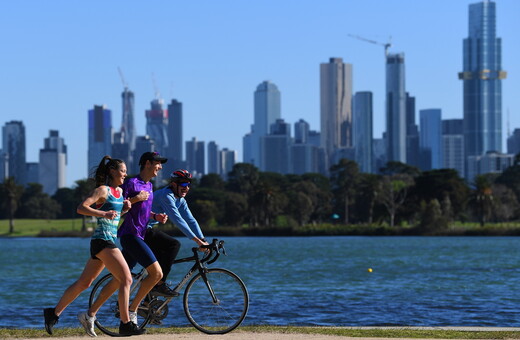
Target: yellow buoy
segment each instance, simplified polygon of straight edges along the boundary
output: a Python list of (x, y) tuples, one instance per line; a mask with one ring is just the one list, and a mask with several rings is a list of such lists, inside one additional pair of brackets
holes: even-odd
[(367, 270), (368, 272), (372, 272), (373, 271), (372, 268), (368, 268)]

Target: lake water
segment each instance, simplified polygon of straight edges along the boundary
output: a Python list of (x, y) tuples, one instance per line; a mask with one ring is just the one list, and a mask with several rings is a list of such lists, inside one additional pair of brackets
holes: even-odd
[[(244, 324), (350, 326), (398, 325), (403, 326), (520, 326), (520, 297), (517, 291), (520, 286), (520, 239), (512, 237), (226, 237), (227, 258), (222, 256), (212, 267), (222, 267), (232, 270), (244, 280), (250, 293), (250, 310)], [(0, 327), (43, 328), (42, 308), (54, 306), (63, 292), (79, 275), (88, 257), (89, 239), (69, 238), (0, 238)], [(57, 327), (78, 327), (77, 312), (87, 309), (89, 289), (64, 311)], [(180, 298), (170, 303), (170, 314), (164, 321), (165, 326), (182, 325), (186, 323)], [(174, 267), (169, 279), (176, 282), (185, 274), (187, 267), (183, 264)], [(193, 242), (180, 238), (183, 244), (181, 255), (188, 255)]]

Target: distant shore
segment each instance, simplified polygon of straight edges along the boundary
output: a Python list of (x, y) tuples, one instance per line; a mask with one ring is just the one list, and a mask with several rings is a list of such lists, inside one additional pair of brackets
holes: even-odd
[[(385, 224), (353, 224), (349, 225), (328, 223), (302, 226), (246, 226), (230, 227), (218, 226), (203, 227), (205, 234), (219, 237), (232, 236), (341, 236), (520, 236), (520, 222), (510, 223), (488, 223), (483, 226), (477, 223), (468, 223), (454, 222), (448, 227), (436, 230), (424, 230), (418, 227), (404, 226), (391, 227)], [(14, 233), (9, 233), (8, 220), (0, 220), (0, 237), (90, 237), (93, 224), (87, 224), (87, 231), (82, 231), (82, 220), (78, 218), (65, 220), (46, 220), (24, 219), (15, 220)], [(169, 223), (158, 228), (174, 236), (182, 236), (181, 232)]]

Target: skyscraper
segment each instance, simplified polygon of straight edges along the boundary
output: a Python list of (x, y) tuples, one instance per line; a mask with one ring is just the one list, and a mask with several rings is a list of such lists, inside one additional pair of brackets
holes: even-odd
[(463, 96), (465, 157), (483, 155), (490, 151), (502, 152), (502, 99), (501, 80), (506, 78), (506, 72), (502, 70), (501, 59), (501, 39), (496, 37), (496, 6), (495, 2), (488, 0), (469, 5), (469, 15), (468, 36), (463, 42), (463, 71), (459, 73), (459, 77), (463, 82)]
[(186, 141), (186, 157), (187, 167), (190, 172), (192, 172), (195, 177), (200, 177), (205, 174), (205, 141), (198, 141), (194, 136), (191, 141)]
[(406, 105), (405, 74), (404, 53), (397, 54), (388, 54), (386, 58), (386, 135), (387, 161), (396, 161), (406, 163), (406, 143), (407, 129), (406, 114), (407, 116)]
[[(114, 154), (113, 157), (119, 158), (125, 160), (127, 167), (133, 167), (133, 151), (135, 148), (136, 138), (136, 134), (134, 110), (134, 93), (128, 90), (129, 89), (125, 86), (124, 90), (121, 95), (122, 99), (122, 123), (117, 140), (114, 136), (114, 144), (119, 145), (113, 150)], [(117, 156), (115, 153), (117, 149)]]
[(268, 135), (270, 125), (276, 122), (276, 120), (281, 118), (281, 95), (276, 85), (267, 80), (258, 85), (254, 94), (254, 123), (251, 128), (251, 133), (245, 136), (243, 142), (243, 158), (244, 162), (250, 162), (256, 166), (261, 168), (260, 141), (262, 137)]
[(351, 109), (352, 93), (352, 64), (343, 63), (342, 58), (330, 58), (329, 63), (324, 63), (320, 64), (320, 110), (321, 132), (321, 145), (325, 150), (328, 159), (331, 159), (336, 150), (342, 147), (352, 147), (352, 113)]
[(219, 174), (220, 174), (220, 161), (219, 148), (215, 141), (211, 141), (208, 143), (207, 150), (207, 155), (208, 173)]
[(461, 119), (442, 120), (443, 156), (443, 168), (449, 168), (457, 170), (459, 176), (463, 177), (465, 174), (464, 145), (463, 124), (463, 120)]
[(171, 165), (174, 170), (181, 167), (183, 160), (183, 106), (181, 102), (174, 99), (173, 98), (168, 106), (168, 151), (166, 155), (169, 159), (167, 165), (171, 161)]
[(282, 119), (278, 119), (275, 123), (271, 124), (270, 130), (270, 134), (261, 138), (261, 164), (260, 171), (275, 172), (285, 174), (289, 173), (291, 161), (292, 162), (290, 153), (291, 135), (290, 136), (291, 126)]
[(6, 155), (3, 161), (7, 160), (7, 165), (5, 168), (8, 170), (4, 177), (14, 177), (16, 182), (23, 185), (26, 184), (26, 142), (25, 127), (22, 121), (13, 121), (15, 120), (5, 123), (2, 129), (2, 150)]
[(39, 182), (43, 187), (43, 191), (52, 196), (56, 191), (58, 189), (66, 186), (66, 175), (67, 153), (67, 147), (64, 142), (63, 138), (59, 137), (59, 132), (56, 130), (49, 130), (49, 137), (44, 139), (44, 146), (39, 153)]
[(356, 92), (354, 96), (353, 113), (354, 116), (353, 121), (353, 132), (355, 152), (355, 160), (358, 164), (361, 171), (367, 173), (372, 173), (373, 163), (372, 151), (373, 127), (373, 99), (372, 92), (365, 91), (361, 92)]
[(146, 133), (154, 140), (155, 144), (156, 151), (163, 155), (165, 155), (169, 146), (168, 144), (167, 127), (168, 118), (167, 111), (163, 109), (163, 99), (155, 99), (150, 102), (151, 109), (146, 111)]
[(219, 167), (220, 165), (219, 173), (224, 180), (227, 180), (228, 175), (232, 170), (236, 162), (236, 151), (227, 149), (228, 148), (223, 148), (223, 149), (219, 151)]
[(93, 109), (88, 111), (88, 165), (87, 174), (89, 174), (99, 163), (102, 158), (106, 155), (112, 155), (112, 126), (111, 111), (104, 106), (95, 105)]
[(421, 160), (421, 169), (425, 171), (442, 168), (443, 164), (442, 157), (442, 134), (441, 111), (440, 109), (425, 109), (420, 111), (420, 136), (419, 141)]

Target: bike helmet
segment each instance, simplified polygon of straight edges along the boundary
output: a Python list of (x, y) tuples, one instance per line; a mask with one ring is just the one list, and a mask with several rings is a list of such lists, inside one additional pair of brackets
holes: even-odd
[(192, 179), (192, 174), (188, 171), (183, 169), (180, 169), (173, 171), (171, 175), (171, 181), (188, 180), (190, 183)]

